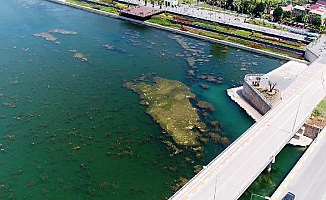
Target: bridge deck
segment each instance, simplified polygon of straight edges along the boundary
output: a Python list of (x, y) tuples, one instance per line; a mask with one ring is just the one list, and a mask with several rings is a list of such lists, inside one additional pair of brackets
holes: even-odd
[(248, 130), (205, 168), (174, 195), (170, 198), (171, 200), (184, 199), (200, 199), (213, 200), (211, 199), (228, 200), (239, 198), (242, 194), (282, 149), (307, 119), (313, 109), (325, 95), (324, 85), (323, 87), (324, 80), (325, 60), (319, 60), (311, 64), (283, 93), (283, 101), (281, 102)]

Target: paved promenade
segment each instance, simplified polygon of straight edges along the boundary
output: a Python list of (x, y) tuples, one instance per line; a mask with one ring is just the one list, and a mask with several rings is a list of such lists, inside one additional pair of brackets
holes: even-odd
[(322, 59), (314, 63), (302, 73), (298, 77), (284, 92), (283, 101), (269, 112), (249, 129), (206, 167), (173, 196), (170, 198), (171, 200), (190, 199), (198, 200), (202, 199), (211, 200), (215, 199), (222, 200), (233, 200), (239, 198), (242, 194), (251, 184), (282, 149), (292, 137), (297, 130), (301, 127), (310, 115), (313, 109), (326, 94), (324, 87), (326, 64), (326, 59)]

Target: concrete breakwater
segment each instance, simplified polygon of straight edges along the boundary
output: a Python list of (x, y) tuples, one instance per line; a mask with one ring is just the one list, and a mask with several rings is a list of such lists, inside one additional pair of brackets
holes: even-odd
[(68, 6), (89, 12), (101, 15), (119, 19), (129, 21), (135, 23), (160, 29), (168, 31), (179, 34), (185, 35), (196, 38), (204, 40), (210, 42), (225, 45), (244, 50), (250, 51), (256, 53), (265, 55), (280, 59), (287, 60), (287, 61), (294, 60), (300, 62), (306, 63), (306, 61), (304, 60), (298, 59), (283, 55), (278, 54), (257, 49), (238, 44), (225, 41), (209, 37), (196, 34), (181, 30), (164, 26), (161, 25), (148, 22), (141, 21), (111, 13), (88, 7), (67, 2), (63, 0), (45, 0), (47, 1), (64, 5)]

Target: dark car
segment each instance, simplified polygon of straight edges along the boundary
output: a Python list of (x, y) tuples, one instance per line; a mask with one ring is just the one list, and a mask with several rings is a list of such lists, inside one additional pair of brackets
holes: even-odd
[(294, 200), (295, 199), (295, 195), (293, 193), (289, 192), (281, 199), (284, 200)]

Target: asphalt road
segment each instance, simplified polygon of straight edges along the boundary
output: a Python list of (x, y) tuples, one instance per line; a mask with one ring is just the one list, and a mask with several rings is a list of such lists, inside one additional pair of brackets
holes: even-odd
[(324, 72), (326, 68), (326, 59), (313, 64), (298, 77), (283, 93), (283, 101), (275, 107), (260, 120), (249, 129), (237, 140), (232, 144), (184, 187), (169, 199), (174, 200), (185, 199), (230, 200), (239, 198), (242, 194), (265, 168), (275, 157), (293, 136), (294, 132), (300, 128), (307, 119), (313, 109), (325, 95), (324, 84)]

